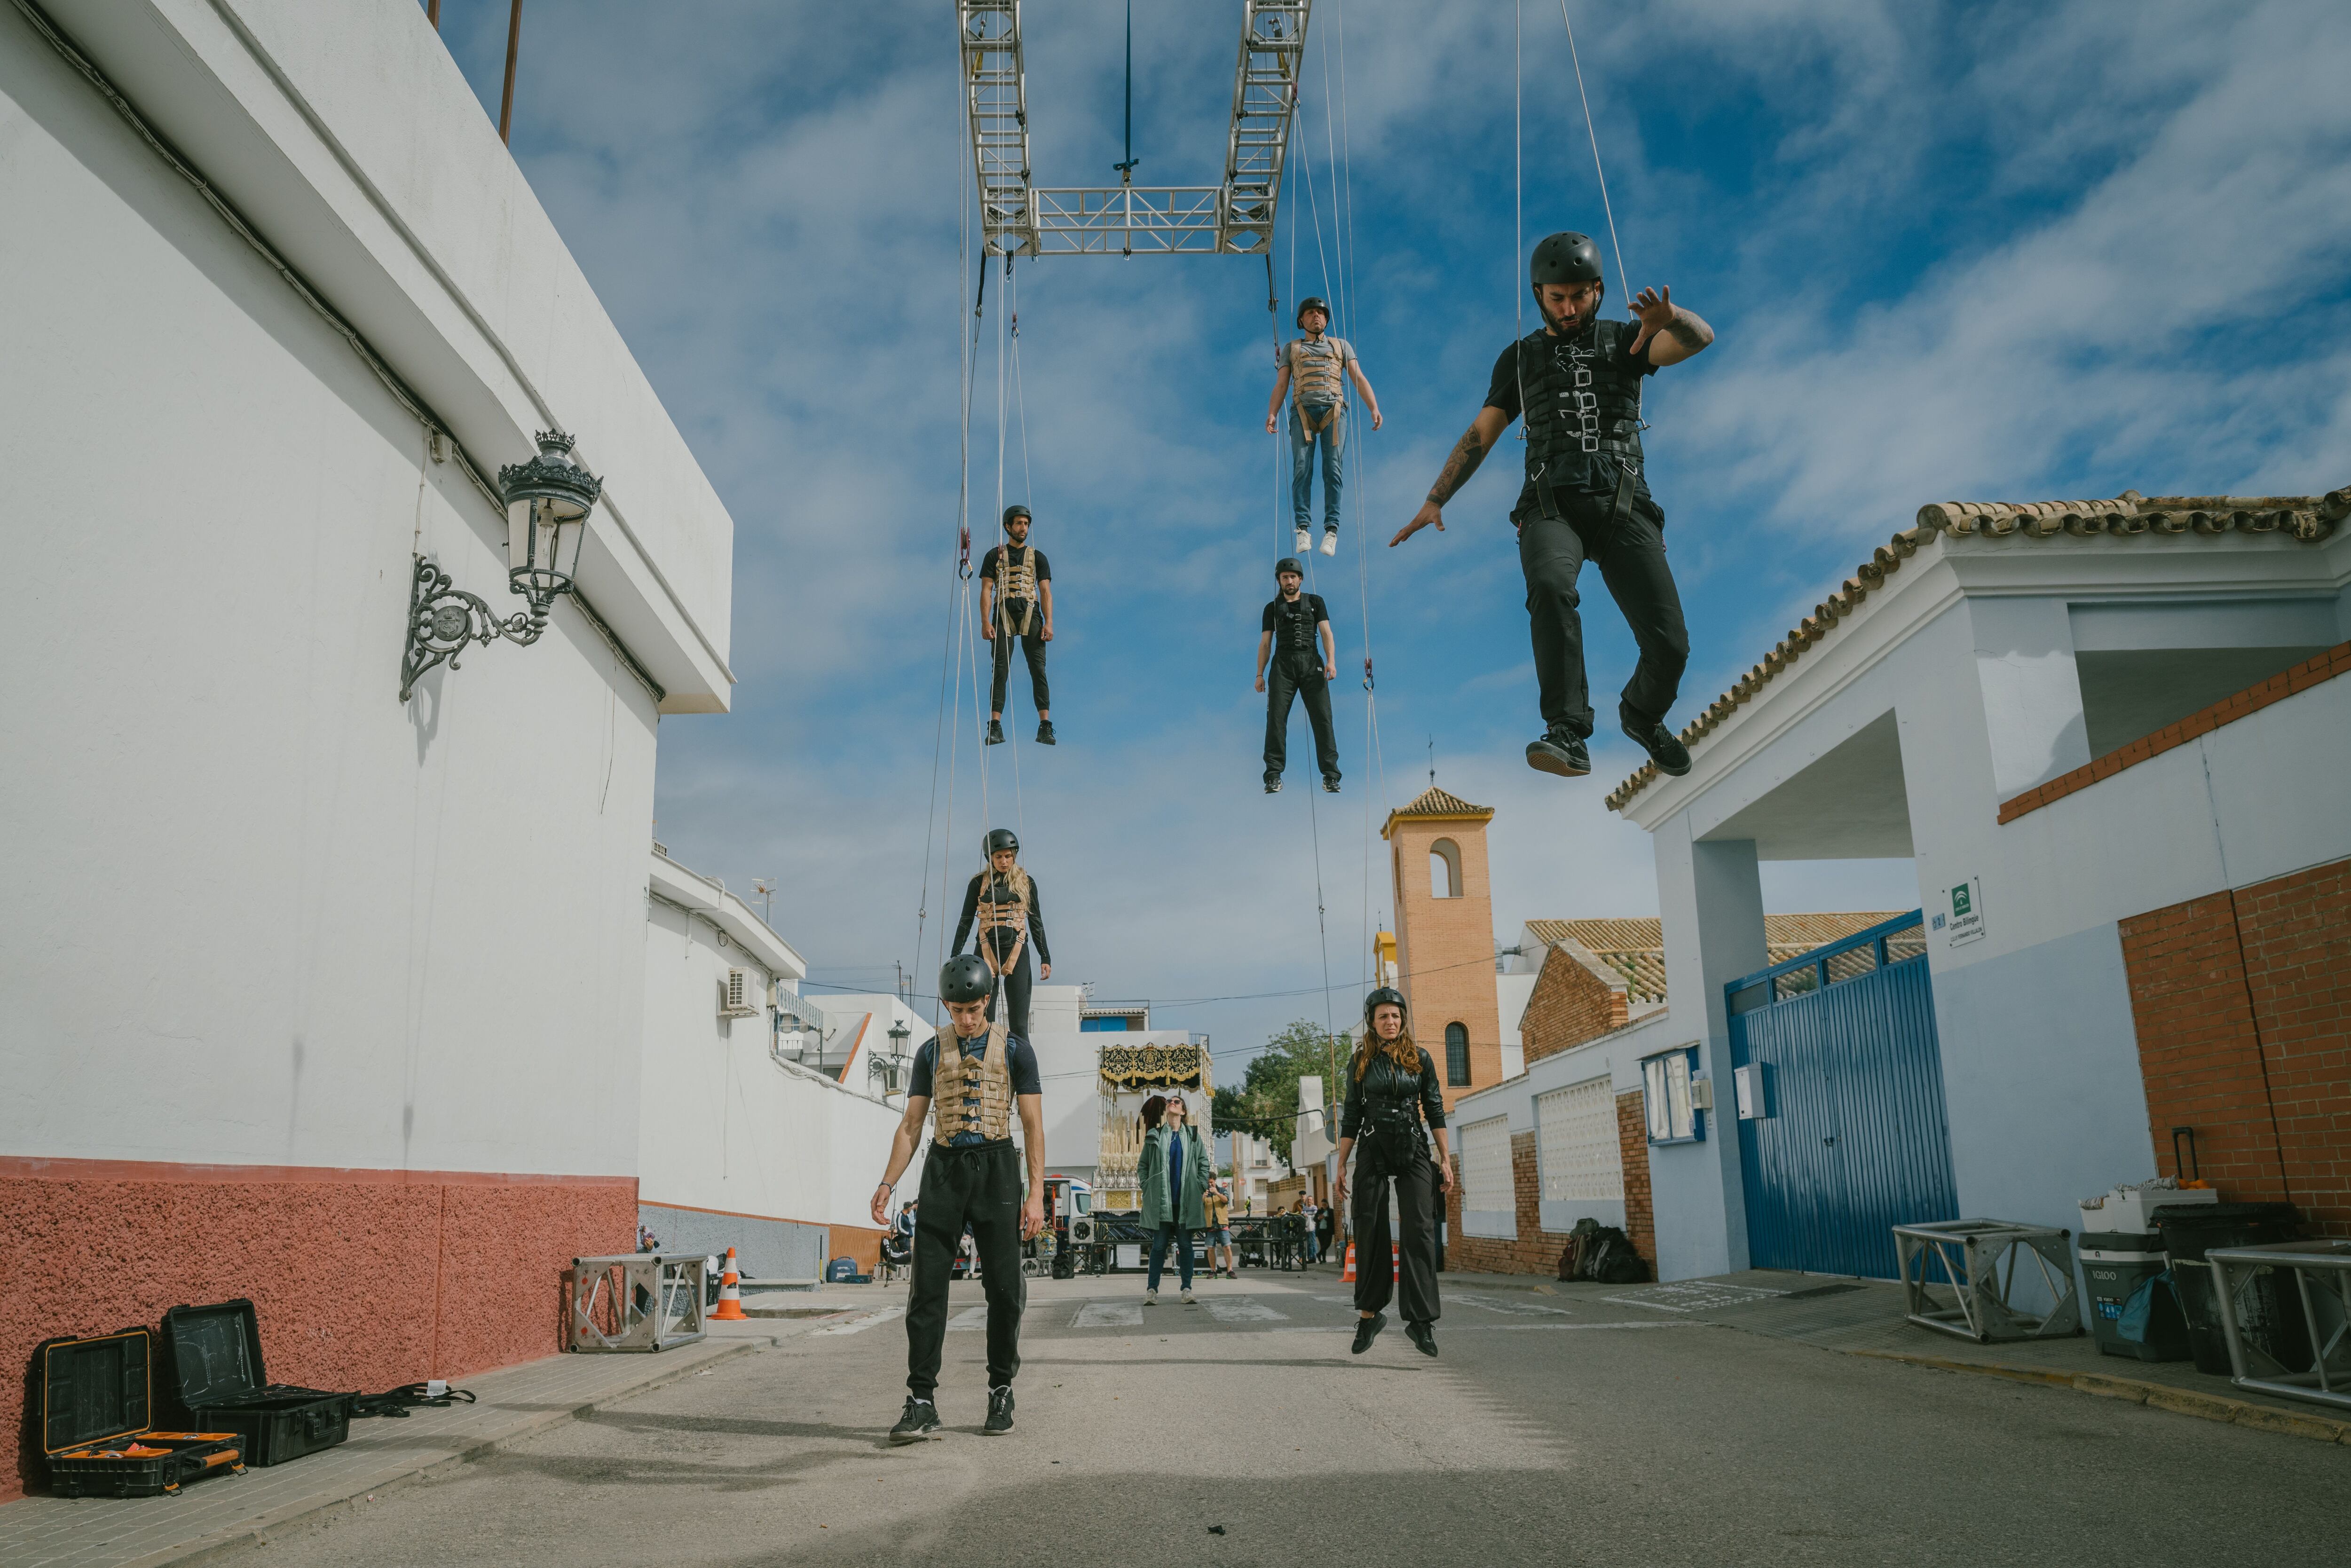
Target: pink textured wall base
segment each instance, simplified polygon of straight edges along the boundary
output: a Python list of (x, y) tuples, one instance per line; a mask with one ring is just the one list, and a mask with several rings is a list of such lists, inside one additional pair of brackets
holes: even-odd
[(43, 1340), (159, 1323), (165, 1308), (247, 1296), (256, 1303), (267, 1374), (273, 1382), (370, 1393), (432, 1376), (457, 1377), (557, 1353), (560, 1347), (559, 1277), (573, 1257), (632, 1251), (638, 1209), (634, 1177), (556, 1177), (465, 1173), (206, 1166), (0, 1158), (0, 1261), (9, 1297), (0, 1318), (0, 1357), (15, 1372), (0, 1388), (0, 1501), (42, 1483), (40, 1448), (27, 1400), (32, 1350)]

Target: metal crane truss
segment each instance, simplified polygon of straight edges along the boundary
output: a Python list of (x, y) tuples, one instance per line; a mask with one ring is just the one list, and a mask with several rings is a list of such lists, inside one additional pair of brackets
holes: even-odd
[(1032, 183), (1019, 0), (958, 0), (965, 88), (985, 250), (989, 255), (1173, 254), (1265, 254), (1270, 249), (1312, 0), (1244, 0), (1224, 177), (1220, 185), (1040, 187)]

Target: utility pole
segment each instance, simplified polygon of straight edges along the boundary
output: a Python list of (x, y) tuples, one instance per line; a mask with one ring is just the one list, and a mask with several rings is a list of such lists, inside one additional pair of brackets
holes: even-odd
[(518, 48), (519, 26), (523, 0), (512, 0), (505, 68), (503, 97), (499, 120), (499, 129), (502, 143), (510, 144), (511, 112), (513, 105)]

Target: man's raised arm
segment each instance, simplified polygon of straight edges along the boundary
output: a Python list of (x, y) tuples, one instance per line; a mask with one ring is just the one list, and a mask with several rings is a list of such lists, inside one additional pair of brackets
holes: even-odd
[(1392, 548), (1431, 524), (1445, 531), (1441, 507), (1467, 483), (1499, 440), (1510, 417), (1498, 407), (1485, 405), (1448, 455), (1419, 511), (1390, 542)]

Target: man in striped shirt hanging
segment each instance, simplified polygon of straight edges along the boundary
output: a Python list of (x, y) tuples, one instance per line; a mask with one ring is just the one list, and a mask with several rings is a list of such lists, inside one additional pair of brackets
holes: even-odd
[(1326, 556), (1335, 555), (1341, 512), (1346, 418), (1346, 382), (1351, 379), (1362, 395), (1374, 431), (1383, 423), (1375, 395), (1349, 341), (1325, 333), (1331, 315), (1324, 300), (1311, 297), (1301, 303), (1296, 320), (1305, 335), (1281, 347), (1277, 357), (1277, 379), (1270, 396), (1265, 429), (1274, 434), (1284, 392), (1295, 388), (1289, 425), (1292, 460), (1292, 497), (1295, 548), (1301, 555), (1313, 547), (1311, 527), (1311, 484), (1316, 447), (1320, 444), (1324, 493), (1324, 535), (1321, 549)]

